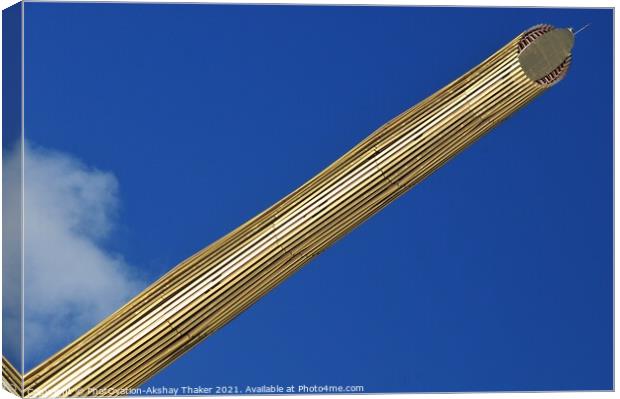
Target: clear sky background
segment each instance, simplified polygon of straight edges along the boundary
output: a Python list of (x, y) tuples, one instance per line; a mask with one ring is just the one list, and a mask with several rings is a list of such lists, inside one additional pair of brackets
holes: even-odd
[(593, 24), (577, 36), (573, 62), (567, 78), (379, 214), (351, 233), (251, 308), (152, 379), (147, 385), (364, 385), (367, 392), (424, 391), (612, 389), (612, 66), (612, 14), (611, 10), (153, 5), (27, 3), (25, 20), (26, 216), (26, 370), (36, 365), (180, 261), (262, 211), (328, 165), (387, 120), (449, 83), (527, 28), (544, 21), (561, 27)]

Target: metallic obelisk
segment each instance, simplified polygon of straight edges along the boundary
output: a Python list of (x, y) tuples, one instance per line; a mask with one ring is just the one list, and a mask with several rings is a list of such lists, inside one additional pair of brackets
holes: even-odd
[(270, 208), (227, 235), (181, 263), (120, 309), (84, 335), (25, 375), (25, 396), (50, 396), (123, 394), (122, 390), (138, 386), (244, 310), (334, 242), (419, 182), (480, 137), (561, 79), (568, 69), (573, 41), (572, 31), (565, 29), (556, 29), (548, 25), (539, 25), (518, 36), (479, 65), (449, 85), (387, 123), (314, 178)]

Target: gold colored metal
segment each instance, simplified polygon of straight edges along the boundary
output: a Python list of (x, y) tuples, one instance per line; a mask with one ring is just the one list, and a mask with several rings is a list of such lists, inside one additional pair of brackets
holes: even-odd
[(2, 360), (2, 387), (9, 392), (13, 394), (22, 397), (22, 392), (23, 380), (21, 375), (7, 359), (3, 355)]
[(522, 51), (519, 56), (519, 60), (523, 68), (526, 75), (532, 80), (536, 81), (543, 78), (560, 65), (569, 57), (574, 43), (574, 35), (570, 29), (555, 29), (543, 35)]
[[(139, 386), (160, 370), (239, 314), (337, 240), (415, 185), (490, 130), (543, 92), (566, 73), (569, 60), (566, 55), (562, 65), (547, 65), (546, 77), (533, 79), (526, 75), (520, 61), (520, 53), (555, 30), (552, 26), (541, 25), (517, 37), (476, 67), (444, 88), (387, 123), (311, 180), (273, 206), (206, 248), (182, 262), (113, 314), (75, 341), (25, 375), (26, 397), (97, 396), (124, 394), (123, 390)], [(554, 50), (554, 40), (536, 50), (541, 57)]]

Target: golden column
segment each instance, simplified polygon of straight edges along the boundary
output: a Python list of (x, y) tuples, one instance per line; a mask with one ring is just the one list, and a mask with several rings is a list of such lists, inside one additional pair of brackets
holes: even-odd
[(518, 36), (479, 65), (436, 93), (387, 123), (307, 183), (259, 215), (178, 265), (120, 309), (78, 339), (25, 375), (25, 396), (112, 395), (123, 394), (123, 390), (139, 386), (160, 370), (239, 314), (334, 242), (408, 190), (495, 126), (561, 79), (568, 69), (573, 41), (572, 30), (539, 25)]

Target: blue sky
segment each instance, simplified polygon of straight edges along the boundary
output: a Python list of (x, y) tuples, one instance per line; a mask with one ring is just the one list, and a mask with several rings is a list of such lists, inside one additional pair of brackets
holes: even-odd
[[(59, 323), (68, 321), (84, 328), (186, 257), (210, 243), (295, 189), (385, 122), (467, 71), (522, 31), (540, 22), (563, 26), (593, 25), (578, 36), (568, 77), (378, 215), (350, 234), (251, 308), (151, 380), (148, 385), (191, 386), (289, 384), (365, 385), (367, 392), (422, 391), (612, 389), (612, 48), (613, 18), (611, 10), (243, 6), (78, 4), (26, 3), (25, 129), (33, 165), (31, 176), (38, 176), (43, 190), (57, 195), (58, 209), (40, 210), (59, 219), (49, 230), (67, 235), (66, 249), (48, 244), (30, 244), (32, 248), (47, 248), (69, 257), (74, 244), (102, 264), (85, 274), (111, 270), (94, 289), (102, 303), (71, 302)], [(47, 343), (29, 351), (26, 325), (26, 370), (84, 331), (57, 329)], [(33, 313), (33, 325), (50, 322), (49, 315)], [(75, 189), (84, 194), (85, 203), (69, 202)], [(46, 299), (26, 291), (26, 305)], [(69, 289), (58, 292), (60, 304), (71, 299)]]

